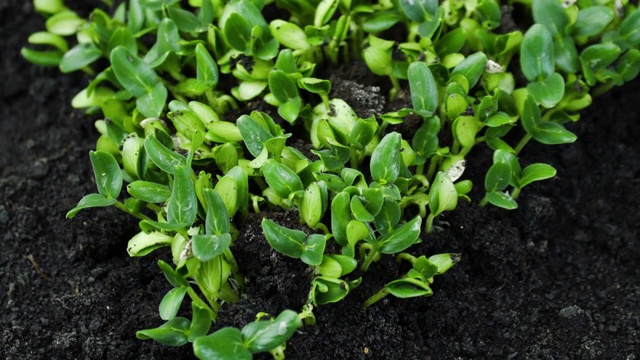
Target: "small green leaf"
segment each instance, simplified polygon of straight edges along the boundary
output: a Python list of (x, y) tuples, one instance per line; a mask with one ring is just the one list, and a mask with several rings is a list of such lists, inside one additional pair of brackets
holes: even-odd
[(370, 222), (374, 221), (374, 216), (367, 210), (359, 196), (352, 196), (350, 203), (350, 208), (354, 218), (359, 221), (364, 222)]
[(136, 332), (136, 338), (143, 340), (152, 339), (162, 344), (170, 346), (182, 346), (188, 342), (188, 334), (190, 325), (190, 321), (188, 319), (180, 317), (175, 317), (156, 329), (147, 329)]
[(184, 286), (180, 287), (176, 287), (170, 290), (163, 298), (159, 306), (159, 312), (161, 319), (166, 321), (175, 318), (175, 317), (186, 294), (188, 287)]
[(385, 287), (389, 293), (396, 297), (401, 298), (409, 298), (421, 296), (432, 296), (433, 293), (428, 284), (418, 279), (410, 278), (406, 278), (395, 280), (387, 284)]
[(102, 56), (102, 52), (92, 43), (83, 43), (77, 45), (66, 53), (62, 58), (60, 62), (60, 72), (67, 73), (78, 70), (92, 63)]
[(198, 208), (198, 202), (195, 191), (194, 183), (190, 176), (190, 170), (180, 164), (175, 169), (175, 176), (172, 189), (172, 193), (167, 206), (167, 219), (169, 223), (176, 224), (182, 224), (189, 227), (195, 220)]
[(213, 317), (213, 313), (209, 307), (204, 304), (199, 303), (196, 301), (192, 301), (192, 318), (191, 325), (189, 331), (189, 336), (188, 340), (192, 342), (199, 337), (206, 336), (210, 329), (212, 324)]
[(127, 192), (134, 197), (143, 201), (150, 203), (162, 203), (168, 200), (171, 194), (171, 190), (168, 186), (146, 181), (138, 180), (127, 185)]
[(301, 326), (301, 322), (296, 312), (291, 310), (284, 310), (274, 320), (263, 320), (250, 323), (243, 327), (242, 332), (243, 342), (247, 349), (253, 353), (266, 352), (286, 343), (286, 342), (295, 332)]
[(344, 298), (349, 293), (349, 285), (345, 281), (338, 279), (322, 277), (316, 277), (312, 282), (312, 288), (311, 292), (312, 300), (315, 305), (321, 305), (338, 302)]
[(247, 115), (242, 115), (236, 122), (237, 126), (248, 149), (251, 154), (255, 157), (261, 154), (265, 142), (274, 136), (270, 133), (268, 129), (261, 125), (258, 121)]
[(275, 97), (279, 102), (284, 103), (298, 97), (298, 92), (297, 87), (295, 83), (284, 71), (276, 69), (270, 72), (268, 81), (270, 90)]
[(304, 243), (307, 237), (305, 233), (301, 231), (289, 229), (279, 225), (265, 218), (262, 220), (262, 228), (266, 239), (273, 248), (279, 252), (290, 257), (296, 258), (300, 258), (304, 250)]
[(400, 154), (402, 137), (398, 132), (393, 132), (386, 135), (372, 153), (370, 164), (370, 170), (373, 180), (384, 184), (389, 183), (393, 183), (398, 177), (400, 173), (401, 163), (401, 158)]
[(620, 25), (620, 34), (626, 41), (632, 47), (637, 47), (640, 43), (640, 10), (636, 9), (624, 19)]
[(482, 52), (477, 52), (468, 56), (459, 64), (455, 67), (451, 73), (452, 76), (458, 74), (463, 75), (469, 82), (469, 89), (475, 86), (484, 72), (488, 60), (486, 55)]
[(90, 151), (90, 158), (93, 169), (98, 193), (109, 199), (116, 199), (120, 194), (123, 182), (123, 176), (119, 165), (114, 157), (109, 153), (102, 151)]
[(442, 171), (436, 175), (429, 193), (429, 206), (432, 216), (439, 216), (442, 212), (454, 210), (457, 206), (458, 196), (455, 186), (449, 177)]
[(383, 205), (381, 209), (375, 217), (374, 222), (376, 229), (380, 234), (385, 235), (395, 227), (399, 221), (401, 217), (402, 211), (398, 202), (388, 199), (384, 199)]
[(534, 24), (525, 34), (521, 45), (520, 60), (521, 69), (526, 78), (530, 81), (543, 80), (555, 72), (555, 62), (553, 40), (550, 32), (544, 25), (538, 24)]
[(400, 7), (404, 14), (411, 20), (418, 23), (421, 23), (432, 18), (436, 14), (438, 7), (438, 0), (399, 0)]
[(204, 191), (206, 206), (206, 234), (221, 235), (228, 233), (230, 230), (230, 221), (226, 206), (222, 198), (216, 190), (206, 189)]
[(278, 41), (281, 44), (285, 47), (296, 50), (307, 50), (310, 46), (307, 40), (307, 36), (304, 31), (297, 25), (293, 23), (278, 19), (271, 21), (269, 26), (273, 35)]
[(146, 63), (133, 54), (129, 52), (129, 50), (123, 46), (119, 46), (111, 51), (110, 59), (115, 76), (122, 86), (134, 96), (139, 97), (151, 92), (155, 85), (161, 81), (153, 69)]
[(380, 245), (379, 251), (384, 254), (394, 254), (403, 251), (415, 243), (419, 238), (421, 227), (422, 219), (420, 216), (416, 216), (415, 218), (394, 230), (391, 231), (381, 237), (378, 241)]
[(581, 9), (578, 13), (577, 19), (572, 28), (572, 35), (576, 37), (588, 37), (600, 34), (611, 22), (614, 18), (614, 11), (606, 6), (596, 5), (597, 6), (592, 6)]
[(501, 191), (494, 190), (486, 193), (486, 198), (492, 205), (508, 210), (513, 210), (518, 207), (517, 202), (509, 195)]
[(197, 44), (195, 49), (196, 61), (196, 66), (197, 80), (203, 82), (209, 87), (214, 87), (217, 85), (219, 77), (218, 71), (218, 67), (216, 63), (211, 56), (205, 46), (199, 43)]
[(180, 275), (177, 270), (175, 270), (168, 264), (162, 260), (158, 260), (157, 264), (163, 273), (165, 277), (170, 284), (175, 287), (185, 287), (190, 286), (184, 276)]
[(326, 245), (326, 236), (321, 234), (311, 234), (306, 240), (303, 251), (300, 257), (301, 260), (308, 265), (315, 266), (319, 265), (322, 261), (323, 256)]
[(511, 182), (512, 174), (512, 167), (508, 162), (504, 161), (498, 161), (491, 166), (487, 173), (485, 177), (485, 190), (488, 192), (495, 191), (493, 190), (501, 191), (507, 188)]
[(54, 34), (64, 36), (68, 36), (76, 34), (82, 25), (86, 23), (86, 21), (78, 16), (75, 12), (68, 10), (64, 10), (54, 14), (54, 15), (47, 19), (46, 24), (47, 31)]
[(520, 178), (518, 183), (518, 187), (522, 188), (531, 183), (537, 181), (548, 179), (554, 177), (556, 174), (556, 169), (551, 166), (547, 164), (540, 163), (536, 163), (528, 166), (524, 168), (520, 174)]
[(224, 360), (228, 359), (239, 360), (249, 360), (253, 359), (252, 354), (243, 343), (243, 337), (240, 329), (229, 327), (225, 327), (209, 335), (197, 338), (193, 343), (194, 354), (200, 359), (207, 360)]
[(546, 26), (552, 36), (564, 36), (566, 28), (569, 23), (569, 19), (565, 11), (558, 1), (554, 0), (537, 0), (532, 2), (532, 9), (533, 17), (536, 23)]
[(262, 168), (262, 172), (267, 182), (277, 195), (284, 199), (288, 198), (290, 194), (304, 189), (302, 182), (295, 172), (284, 165), (272, 159), (268, 159), (264, 164)]
[(323, 214), (323, 200), (321, 190), (318, 184), (315, 182), (309, 185), (305, 191), (299, 209), (302, 219), (311, 227), (315, 227), (321, 219)]
[(532, 82), (527, 85), (527, 91), (533, 96), (537, 103), (548, 109), (552, 108), (560, 102), (564, 96), (565, 90), (565, 83), (562, 75), (556, 72), (542, 81), (536, 82)]
[(545, 144), (550, 145), (561, 144), (574, 143), (577, 139), (577, 135), (568, 130), (562, 125), (557, 123), (551, 122), (546, 122), (541, 124), (540, 124), (533, 134), (534, 139), (539, 142)]
[(186, 158), (183, 156), (169, 149), (161, 143), (158, 139), (153, 136), (147, 136), (144, 141), (144, 145), (146, 153), (154, 164), (163, 171), (170, 174), (175, 174), (175, 167), (182, 165), (182, 166), (186, 165)]
[(410, 88), (413, 107), (421, 116), (426, 117), (435, 112), (438, 106), (438, 88), (432, 73), (427, 65), (422, 62), (415, 62), (411, 64), (410, 63), (407, 74)]
[(331, 203), (331, 224), (332, 232), (336, 241), (339, 245), (346, 246), (347, 244), (347, 224), (352, 220), (350, 208), (350, 195), (346, 192), (339, 192), (333, 199)]
[(454, 121), (452, 126), (453, 134), (455, 138), (460, 144), (464, 148), (470, 148), (474, 146), (476, 140), (476, 136), (481, 127), (481, 126), (475, 118), (471, 116), (460, 116)]
[(110, 206), (116, 203), (117, 199), (112, 198), (108, 198), (100, 194), (90, 194), (84, 196), (75, 207), (66, 214), (66, 218), (72, 218), (80, 211), (87, 208), (100, 207), (105, 207)]
[(232, 239), (230, 233), (225, 233), (220, 235), (208, 234), (197, 234), (192, 237), (192, 250), (194, 255), (202, 262), (206, 262), (223, 253), (229, 248)]
[(170, 236), (157, 231), (147, 232), (142, 231), (130, 239), (127, 246), (127, 251), (130, 257), (135, 257), (144, 256), (159, 248), (172, 245), (173, 240), (173, 236)]
[(449, 270), (451, 267), (460, 261), (460, 254), (442, 253), (444, 254), (439, 254), (431, 256), (428, 259), (429, 262), (437, 267), (437, 273), (442, 274)]

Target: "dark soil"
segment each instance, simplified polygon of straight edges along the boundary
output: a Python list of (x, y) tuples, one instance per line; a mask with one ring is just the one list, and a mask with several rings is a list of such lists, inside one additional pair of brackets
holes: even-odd
[[(434, 283), (434, 297), (404, 300), (386, 299), (365, 311), (360, 304), (396, 274), (398, 270), (390, 259), (374, 265), (362, 285), (340, 303), (316, 308), (317, 326), (306, 328), (292, 338), (285, 353), (289, 359), (640, 359), (640, 217), (637, 206), (640, 200), (640, 115), (637, 104), (640, 99), (640, 80), (598, 99), (577, 125), (571, 127), (581, 138), (573, 145), (549, 147), (533, 144), (522, 153), (522, 163), (546, 161), (558, 168), (557, 178), (528, 187), (519, 199), (520, 209), (510, 212), (465, 203), (444, 218), (451, 226), (426, 238), (414, 253), (461, 252), (464, 260)], [(137, 230), (136, 220), (114, 209), (88, 210), (67, 221), (64, 215), (82, 196), (95, 190), (88, 155), (98, 137), (91, 118), (69, 107), (71, 97), (87, 83), (81, 75), (61, 75), (55, 70), (45, 70), (27, 64), (18, 54), (29, 33), (42, 28), (42, 20), (32, 10), (30, 2), (14, 0), (0, 2), (2, 71), (0, 118), (0, 275), (2, 279), (0, 291), (0, 359), (193, 359), (191, 347), (173, 348), (135, 339), (135, 330), (161, 325), (157, 310), (161, 298), (170, 287), (155, 264), (158, 258), (169, 259), (165, 250), (144, 258), (128, 258), (125, 248), (128, 240)], [(262, 310), (275, 314), (285, 308), (299, 309), (308, 295), (309, 275), (305, 265), (272, 252), (261, 235), (257, 216), (238, 220), (242, 234), (233, 250), (247, 279), (247, 291), (240, 303), (224, 306), (217, 326), (242, 326)], [(469, 159), (469, 175), (478, 185), (487, 166), (486, 152), (478, 150)], [(272, 217), (297, 222), (296, 215), (279, 213)], [(480, 192), (471, 194), (477, 203)]]

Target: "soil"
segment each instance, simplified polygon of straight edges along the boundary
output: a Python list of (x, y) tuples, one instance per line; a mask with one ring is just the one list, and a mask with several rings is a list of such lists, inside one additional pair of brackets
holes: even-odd
[[(549, 162), (559, 170), (556, 179), (528, 186), (519, 199), (520, 208), (512, 212), (476, 206), (482, 193), (472, 192), (473, 204), (464, 204), (443, 218), (443, 231), (425, 237), (414, 253), (460, 252), (463, 261), (435, 281), (432, 298), (402, 300), (389, 298), (364, 311), (360, 304), (400, 271), (390, 259), (375, 264), (360, 286), (340, 303), (316, 308), (317, 325), (303, 329), (287, 344), (287, 359), (640, 359), (640, 249), (640, 216), (637, 205), (640, 201), (640, 114), (636, 103), (640, 100), (640, 80), (597, 99), (578, 123), (570, 126), (580, 137), (576, 144), (552, 147), (532, 144), (521, 154), (522, 163)], [(172, 348), (135, 338), (136, 330), (161, 325), (157, 310), (161, 298), (170, 287), (156, 266), (156, 260), (170, 258), (165, 250), (143, 258), (129, 258), (125, 250), (128, 239), (137, 232), (136, 220), (112, 208), (83, 211), (70, 221), (64, 215), (82, 196), (95, 190), (88, 155), (97, 138), (92, 118), (69, 107), (72, 96), (88, 82), (81, 74), (67, 75), (30, 65), (18, 55), (29, 34), (42, 28), (42, 19), (33, 12), (30, 1), (13, 0), (0, 2), (0, 47), (2, 55), (0, 94), (0, 279), (0, 332), (0, 359), (193, 359), (191, 347)], [(260, 311), (276, 314), (284, 308), (300, 309), (309, 291), (308, 267), (273, 252), (262, 237), (257, 215), (237, 220), (242, 233), (233, 250), (247, 279), (247, 291), (239, 303), (223, 306), (217, 326), (243, 326)], [(487, 151), (477, 150), (470, 155), (467, 175), (478, 185), (487, 166)], [(297, 223), (297, 214), (277, 213), (268, 216)]]

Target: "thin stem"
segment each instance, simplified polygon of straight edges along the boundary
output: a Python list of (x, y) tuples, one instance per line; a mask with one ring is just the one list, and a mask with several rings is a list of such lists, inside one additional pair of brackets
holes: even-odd
[(532, 138), (532, 135), (528, 133), (520, 140), (515, 149), (516, 155), (518, 155), (526, 145)]
[(385, 297), (389, 294), (389, 291), (385, 288), (384, 288), (372, 296), (363, 303), (363, 306), (365, 309), (369, 307)]
[(139, 213), (135, 213), (133, 212), (129, 209), (121, 202), (118, 201), (113, 205), (117, 208), (127, 213), (128, 214), (133, 216), (141, 220), (144, 220), (153, 221), (152, 219), (143, 214)]
[[(362, 272), (363, 271), (367, 271), (369, 267), (379, 253), (378, 250), (370, 246), (369, 252), (367, 254), (365, 258), (361, 267)], [(364, 246), (364, 245), (365, 244), (361, 245)]]

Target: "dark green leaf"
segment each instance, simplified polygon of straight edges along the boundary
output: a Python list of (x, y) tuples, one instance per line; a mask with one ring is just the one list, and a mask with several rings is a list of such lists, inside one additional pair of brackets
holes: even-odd
[(152, 339), (162, 344), (170, 346), (182, 346), (188, 342), (188, 334), (190, 326), (190, 320), (180, 317), (176, 317), (157, 328), (151, 329), (147, 329), (136, 332), (136, 338), (143, 340)]
[(307, 237), (305, 233), (301, 231), (289, 229), (279, 225), (265, 218), (262, 220), (262, 228), (266, 238), (269, 243), (274, 249), (283, 254), (295, 258), (300, 258), (304, 249), (304, 243)]
[(577, 140), (577, 136), (562, 125), (557, 123), (551, 122), (546, 122), (541, 124), (540, 124), (533, 134), (534, 139), (541, 143), (549, 145), (562, 144), (572, 143)]
[(321, 305), (338, 302), (344, 298), (349, 293), (349, 286), (345, 281), (338, 279), (322, 277), (317, 277), (312, 282), (312, 287), (311, 294), (314, 304)]
[(59, 65), (61, 72), (66, 73), (78, 70), (92, 63), (103, 55), (101, 52), (93, 43), (82, 43), (77, 45), (66, 53), (62, 58)]
[(398, 132), (393, 132), (386, 135), (372, 153), (370, 164), (370, 170), (373, 180), (384, 184), (395, 182), (399, 175), (401, 166), (401, 158), (400, 154), (402, 137)]
[(151, 92), (156, 85), (160, 80), (153, 69), (146, 63), (141, 60), (135, 55), (130, 53), (128, 49), (123, 46), (118, 46), (111, 52), (110, 59), (115, 76), (124, 88), (136, 97), (140, 97)]
[(538, 24), (534, 24), (525, 34), (521, 45), (520, 60), (521, 69), (525, 76), (530, 81), (543, 80), (555, 72), (555, 63), (553, 39), (549, 31), (544, 25)]
[(620, 34), (626, 41), (629, 45), (633, 47), (637, 47), (640, 43), (640, 10), (636, 9), (624, 19), (620, 25)]
[(536, 163), (528, 166), (524, 168), (520, 174), (520, 178), (518, 183), (518, 187), (522, 188), (533, 182), (548, 179), (554, 177), (556, 174), (556, 170), (551, 166), (547, 164), (540, 163)]
[(394, 254), (403, 251), (415, 243), (419, 238), (421, 228), (422, 220), (421, 216), (416, 216), (415, 218), (394, 230), (391, 231), (384, 235), (378, 240), (380, 244), (379, 251), (384, 254)]
[(432, 296), (433, 293), (428, 284), (424, 282), (417, 279), (409, 278), (395, 280), (387, 284), (385, 287), (389, 293), (399, 298), (408, 298), (422, 296)]
[(171, 150), (166, 147), (157, 139), (153, 136), (147, 136), (144, 141), (145, 151), (154, 164), (163, 171), (170, 174), (174, 174), (176, 166), (182, 165), (182, 166), (186, 165), (186, 158), (178, 153)]
[(300, 257), (301, 260), (308, 265), (315, 266), (319, 265), (322, 261), (326, 244), (326, 239), (325, 235), (319, 234), (311, 234), (306, 240), (303, 251)]
[(206, 234), (221, 235), (228, 233), (230, 230), (230, 221), (225, 204), (222, 198), (218, 193), (218, 192), (212, 189), (205, 189), (204, 193), (206, 205)]
[(193, 253), (201, 262), (206, 262), (223, 253), (228, 249), (231, 243), (231, 236), (228, 232), (220, 235), (208, 234), (197, 234), (192, 237), (192, 247)]
[(219, 77), (218, 71), (218, 67), (216, 63), (211, 56), (205, 46), (200, 43), (196, 45), (195, 53), (196, 57), (196, 64), (197, 80), (203, 82), (209, 87), (214, 87), (217, 85)]
[(399, 0), (400, 7), (404, 14), (411, 20), (418, 23), (421, 23), (432, 18), (436, 14), (438, 7), (438, 0)]
[(348, 222), (352, 220), (350, 208), (350, 195), (346, 192), (339, 192), (333, 199), (331, 203), (331, 224), (332, 232), (336, 241), (342, 246), (346, 246), (347, 242), (346, 231)]
[(516, 201), (512, 197), (505, 193), (500, 191), (492, 191), (486, 193), (486, 199), (493, 205), (504, 209), (511, 210), (516, 209), (518, 206)]
[(572, 28), (572, 35), (576, 37), (586, 37), (598, 35), (610, 24), (614, 17), (614, 11), (606, 6), (596, 5), (597, 6), (592, 6), (581, 9), (578, 13), (577, 19)]
[(436, 111), (438, 106), (438, 88), (432, 73), (427, 65), (422, 62), (415, 62), (411, 64), (410, 63), (407, 75), (408, 77), (410, 88), (413, 107), (421, 116), (426, 117)]
[(485, 177), (485, 190), (488, 192), (495, 191), (493, 190), (501, 191), (507, 188), (511, 182), (512, 174), (512, 167), (508, 162), (504, 161), (500, 161), (493, 164), (488, 171)]
[(236, 123), (249, 152), (256, 158), (260, 154), (266, 141), (274, 137), (269, 131), (257, 121), (248, 115), (242, 115), (237, 121)]
[(487, 62), (487, 56), (482, 52), (477, 52), (468, 56), (459, 64), (455, 67), (451, 73), (452, 76), (458, 74), (463, 75), (469, 82), (469, 89), (475, 86), (484, 72)]
[(251, 24), (240, 15), (236, 13), (231, 13), (227, 19), (222, 30), (223, 30), (224, 36), (230, 46), (236, 50), (243, 52), (245, 52), (251, 40), (251, 34), (252, 28)]
[(380, 234), (384, 235), (393, 229), (399, 221), (401, 217), (402, 212), (398, 202), (388, 199), (384, 199), (383, 205), (381, 209), (375, 217), (374, 222), (376, 229)]
[(262, 172), (268, 184), (279, 197), (286, 199), (291, 194), (297, 191), (304, 190), (302, 182), (295, 172), (284, 165), (272, 159), (268, 159), (264, 164), (262, 168)]
[(192, 303), (192, 318), (191, 325), (189, 331), (189, 336), (188, 340), (192, 342), (199, 337), (206, 336), (211, 326), (213, 318), (213, 314), (210, 308), (204, 304), (200, 304), (194, 300)]
[(536, 82), (532, 82), (527, 85), (527, 90), (533, 97), (537, 103), (548, 109), (552, 108), (560, 102), (564, 96), (565, 90), (565, 83), (562, 75), (556, 72), (542, 81)]
[(198, 202), (195, 191), (194, 183), (190, 175), (190, 170), (181, 165), (175, 166), (175, 175), (172, 189), (172, 193), (167, 206), (167, 219), (169, 223), (190, 226), (195, 220), (198, 208)]
[(176, 315), (185, 296), (188, 288), (185, 286), (180, 287), (176, 287), (170, 290), (163, 298), (159, 306), (159, 312), (161, 319), (165, 320), (169, 320), (174, 319)]
[(127, 186), (127, 190), (129, 194), (136, 198), (146, 202), (153, 203), (162, 203), (169, 199), (171, 192), (170, 188), (168, 186), (146, 181), (138, 180), (131, 183)]
[(532, 9), (533, 17), (536, 23), (545, 25), (552, 35), (553, 36), (564, 36), (569, 19), (565, 11), (558, 1), (554, 0), (537, 0), (532, 2)]
[(182, 276), (168, 264), (162, 260), (158, 260), (157, 264), (162, 271), (165, 277), (172, 286), (177, 287), (186, 287), (189, 285), (186, 279)]
[(242, 334), (245, 346), (253, 353), (266, 352), (286, 343), (286, 342), (295, 332), (301, 325), (297, 312), (290, 310), (284, 310), (273, 320), (263, 320), (250, 323), (243, 327)]
[(107, 198), (100, 194), (90, 194), (84, 196), (75, 207), (66, 214), (66, 218), (72, 218), (80, 211), (87, 208), (100, 207), (105, 207), (110, 206), (116, 203), (118, 199), (111, 198)]
[(117, 199), (121, 191), (123, 180), (123, 176), (119, 165), (114, 157), (109, 153), (102, 151), (90, 151), (90, 158), (97, 186), (98, 192), (106, 198), (111, 199)]
[(193, 347), (194, 353), (199, 359), (208, 360), (226, 360), (230, 359), (237, 360), (249, 360), (253, 359), (252, 354), (243, 343), (243, 339), (241, 331), (237, 328), (225, 327), (207, 336), (203, 336), (194, 340)]

